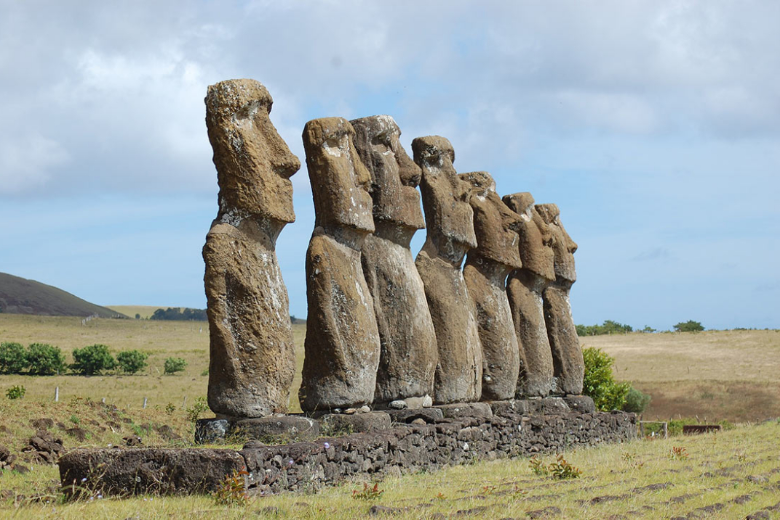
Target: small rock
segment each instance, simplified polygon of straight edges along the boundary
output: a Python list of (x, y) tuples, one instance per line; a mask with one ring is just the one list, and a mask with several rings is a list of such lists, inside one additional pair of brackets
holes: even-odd
[(389, 407), (393, 409), (403, 409), (407, 408), (407, 404), (405, 401), (401, 400), (395, 400), (389, 403)]
[(355, 414), (357, 410), (354, 408), (347, 408), (343, 413), (347, 415), (351, 415)]
[(20, 474), (25, 474), (30, 473), (31, 469), (25, 466), (17, 464), (15, 464), (11, 470)]
[(433, 401), (431, 396), (426, 394), (423, 398), (422, 407), (425, 408), (429, 408), (433, 406)]
[(140, 436), (134, 435), (130, 435), (128, 436), (123, 438), (123, 439), (128, 447), (133, 447), (142, 446), (143, 444), (142, 439)]
[(411, 424), (416, 425), (423, 425), (427, 424), (425, 420), (421, 418), (418, 418), (411, 421)]
[(371, 409), (369, 406), (365, 405), (359, 409), (360, 414), (361, 413), (367, 413), (371, 411)]

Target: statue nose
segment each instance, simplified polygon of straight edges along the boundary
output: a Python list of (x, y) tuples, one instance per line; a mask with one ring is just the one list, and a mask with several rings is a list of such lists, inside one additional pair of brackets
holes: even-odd
[(300, 169), (300, 161), (296, 156), (288, 152), (274, 161), (274, 169), (277, 174), (282, 177), (287, 178), (291, 177), (294, 174)]

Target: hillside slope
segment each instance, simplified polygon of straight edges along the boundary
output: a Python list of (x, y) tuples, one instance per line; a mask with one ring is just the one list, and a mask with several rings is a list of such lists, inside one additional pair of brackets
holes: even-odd
[(85, 316), (96, 315), (106, 318), (120, 316), (124, 316), (110, 309), (93, 304), (55, 287), (4, 273), (0, 273), (0, 312), (12, 314), (25, 314), (59, 316)]

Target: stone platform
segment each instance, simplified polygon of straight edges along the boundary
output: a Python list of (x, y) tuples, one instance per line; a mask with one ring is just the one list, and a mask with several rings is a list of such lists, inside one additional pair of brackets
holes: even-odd
[(250, 494), (270, 494), (286, 491), (310, 491), (363, 475), (377, 476), (402, 474), (483, 460), (565, 451), (576, 447), (631, 440), (636, 437), (636, 415), (620, 412), (598, 412), (584, 413), (568, 411), (551, 414), (520, 415), (501, 407), (498, 414), (492, 411), (489, 416), (444, 417), (444, 407), (417, 410), (425, 424), (395, 420), (389, 428), (335, 437), (321, 437), (316, 440), (269, 446), (259, 441), (248, 441), (241, 451), (198, 449), (99, 449), (75, 450), (60, 458), (60, 474), (63, 487), (77, 481), (83, 487), (101, 490), (105, 495), (154, 493), (169, 494), (203, 493), (216, 489), (226, 476), (246, 468), (246, 488)]

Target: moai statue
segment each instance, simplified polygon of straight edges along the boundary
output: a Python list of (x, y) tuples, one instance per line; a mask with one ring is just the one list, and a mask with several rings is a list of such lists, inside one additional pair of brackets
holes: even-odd
[(273, 100), (265, 87), (256, 80), (227, 80), (208, 87), (206, 99), (206, 121), (219, 183), (219, 211), (207, 235), (203, 253), (206, 268), (204, 277), (210, 330), (210, 353), (208, 399), (209, 407), (219, 416), (252, 418), (286, 411), (295, 369), (295, 357), (287, 294), (275, 252), (277, 237), (286, 224), (294, 221), (291, 177), (300, 167), (300, 162), (290, 151), (269, 119)]
[(474, 213), (474, 227), (478, 245), (469, 251), (463, 273), (470, 297), (475, 305), (483, 356), (482, 400), (507, 400), (515, 397), (520, 365), (520, 353), (506, 290), (506, 280), (509, 273), (522, 265), (518, 247), (519, 238), (516, 230), (521, 218), (506, 206), (496, 192), (494, 179), (486, 172), (472, 172), (458, 176), (471, 185), (470, 204)]
[(567, 395), (580, 395), (583, 389), (584, 367), (583, 357), (572, 316), (569, 295), (572, 284), (576, 281), (575, 267), (573, 254), (577, 249), (577, 245), (571, 239), (560, 222), (559, 209), (556, 204), (542, 204), (535, 207), (548, 225), (553, 237), (555, 281), (548, 286), (543, 293), (545, 321), (553, 358), (557, 389), (557, 393)]
[(414, 139), (412, 143), (414, 160), (422, 169), (421, 189), (427, 228), (426, 241), (415, 262), (425, 288), (426, 297), (434, 325), (438, 351), (438, 361), (435, 380), (435, 402), (441, 404), (479, 401), (482, 389), (482, 353), (474, 305), (468, 294), (461, 267), (466, 252), (477, 245), (473, 224), (473, 212), (469, 203), (470, 185), (459, 179), (453, 166), (454, 150), (447, 139), (436, 135)]
[(362, 248), (363, 271), (373, 299), (381, 346), (379, 368), (377, 372), (375, 402), (385, 404), (396, 400), (433, 395), (434, 376), (438, 355), (433, 324), (426, 300), (423, 283), (416, 269), (409, 245), (414, 233), (425, 226), (421, 209), (419, 192), (415, 189), (421, 179), (421, 170), (406, 153), (399, 140), (401, 131), (391, 116), (380, 115), (350, 121), (356, 132), (355, 146), (371, 177), (375, 233), (367, 237)]
[(553, 242), (549, 228), (534, 206), (534, 200), (530, 193), (525, 192), (503, 196), (504, 203), (521, 218), (521, 224), (518, 229), (519, 239), (519, 251), (522, 261), (522, 268), (514, 271), (510, 274), (507, 285), (507, 292), (520, 349), (521, 367), (516, 394), (517, 398), (528, 397), (544, 397), (550, 394), (553, 388), (554, 378), (553, 359), (546, 327), (543, 306), (543, 294), (548, 285), (555, 280)]
[(372, 298), (364, 277), (361, 264), (361, 248), (366, 237), (375, 230), (372, 215), (372, 200), (369, 192), (371, 179), (354, 146), (355, 131), (350, 123), (342, 118), (324, 118), (310, 121), (304, 126), (303, 137), (307, 165), (313, 193), (316, 220), (306, 259), (306, 272), (308, 311), (302, 384), (299, 394), (302, 410), (312, 411), (364, 405), (373, 402), (380, 354), (380, 342)]

